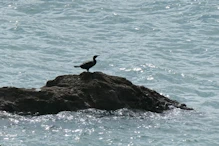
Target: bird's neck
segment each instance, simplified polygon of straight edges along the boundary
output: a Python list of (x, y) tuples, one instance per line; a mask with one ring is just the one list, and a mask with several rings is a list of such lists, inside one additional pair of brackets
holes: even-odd
[(96, 62), (96, 59), (94, 58), (93, 57), (93, 62), (97, 63)]

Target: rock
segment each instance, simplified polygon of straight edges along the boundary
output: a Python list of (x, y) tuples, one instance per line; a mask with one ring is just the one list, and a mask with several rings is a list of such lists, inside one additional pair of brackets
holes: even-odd
[(89, 73), (91, 72), (84, 72), (79, 75), (67, 75), (59, 76), (55, 79), (47, 82), (47, 84), (38, 91), (34, 89), (27, 89), (11, 87), (6, 87), (0, 88), (0, 110), (2, 110), (14, 113), (31, 114), (37, 114), (41, 115), (46, 114), (55, 114), (61, 111), (75, 111), (83, 109), (92, 108), (100, 109), (109, 111), (124, 108), (141, 110), (155, 112), (160, 113), (166, 110), (171, 109), (175, 107), (187, 110), (192, 110), (192, 108), (188, 108), (185, 104), (181, 104), (174, 100), (169, 99), (160, 94), (155, 91), (149, 89), (142, 86), (138, 86), (134, 85), (129, 81), (124, 78), (120, 77), (107, 75), (103, 73), (99, 72)]

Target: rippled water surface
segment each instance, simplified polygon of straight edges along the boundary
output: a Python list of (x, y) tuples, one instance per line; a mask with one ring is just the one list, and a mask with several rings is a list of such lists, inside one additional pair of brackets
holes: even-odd
[(109, 113), (92, 109), (78, 112), (62, 112), (56, 115), (34, 116), (21, 116), (0, 111), (0, 146), (17, 145), (22, 146), (29, 145), (33, 146), (56, 145), (70, 146), (75, 145), (128, 145), (177, 146), (214, 146), (219, 145), (218, 135), (219, 131), (219, 87), (218, 83), (219, 79), (219, 4), (217, 0), (165, 0), (137, 1), (131, 0), (127, 1), (105, 0), (99, 1), (71, 0), (44, 0), (2, 0), (0, 4), (0, 86), (12, 86), (30, 88), (39, 88), (44, 85), (47, 80), (54, 79), (57, 75), (70, 74), (80, 74), (83, 70), (72, 67), (92, 58), (93, 55), (99, 55), (97, 64), (90, 71), (99, 71), (113, 75), (122, 76), (130, 80), (135, 84), (142, 85), (155, 90), (172, 99), (182, 102), (195, 109), (195, 111), (184, 111), (176, 109), (162, 114), (135, 112), (124, 109)]

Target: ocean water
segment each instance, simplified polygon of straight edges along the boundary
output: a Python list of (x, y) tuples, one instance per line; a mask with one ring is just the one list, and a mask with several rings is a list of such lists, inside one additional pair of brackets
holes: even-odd
[(177, 109), (160, 114), (145, 112), (135, 112), (125, 109), (120, 109), (111, 114), (105, 111), (91, 109), (74, 112), (61, 112), (55, 115), (33, 116), (22, 116), (0, 111), (0, 146), (105, 146), (109, 145), (118, 146), (207, 146), (215, 146), (219, 145), (218, 135), (219, 131), (219, 54), (219, 4), (217, 0), (160, 0), (142, 1), (126, 0), (122, 1), (112, 0), (15, 0), (1, 0), (0, 5), (0, 87), (7, 86), (30, 88), (39, 88), (45, 85), (46, 81), (53, 79), (58, 75), (73, 74), (78, 74), (85, 70), (72, 67), (90, 59), (95, 55), (100, 55), (97, 59), (97, 64), (90, 71), (100, 71), (107, 74), (125, 77), (137, 85), (143, 85), (156, 91), (170, 98), (186, 104), (196, 110), (192, 111), (185, 111)]

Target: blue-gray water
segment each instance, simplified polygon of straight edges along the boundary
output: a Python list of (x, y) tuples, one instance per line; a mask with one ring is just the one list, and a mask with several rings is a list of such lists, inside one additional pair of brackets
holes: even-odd
[(11, 86), (30, 88), (39, 88), (45, 84), (47, 80), (54, 79), (57, 75), (70, 74), (80, 74), (83, 70), (72, 67), (90, 59), (95, 55), (99, 55), (97, 64), (90, 71), (101, 71), (108, 74), (122, 76), (130, 80), (135, 84), (142, 85), (155, 90), (172, 99), (182, 102), (195, 109), (195, 111), (185, 111), (177, 109), (160, 114), (145, 112), (134, 113), (126, 109), (117, 110), (112, 116), (105, 112), (92, 109), (78, 112), (62, 112), (56, 115), (48, 115), (35, 117), (10, 114), (3, 111), (0, 112), (0, 146), (73, 146), (98, 146), (102, 145), (129, 146), (143, 146), (147, 145), (154, 146), (214, 146), (219, 145), (218, 135), (219, 131), (219, 47), (219, 4), (217, 0), (158, 0), (144, 1), (126, 0), (122, 1), (112, 0), (59, 0), (2, 0), (0, 5), (0, 87)]

